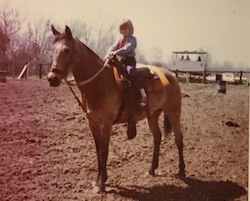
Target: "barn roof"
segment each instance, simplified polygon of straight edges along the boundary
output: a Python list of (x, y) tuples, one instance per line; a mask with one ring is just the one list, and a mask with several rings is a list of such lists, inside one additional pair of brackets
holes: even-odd
[(207, 54), (207, 52), (203, 51), (190, 51), (184, 50), (186, 51), (173, 51), (174, 54)]

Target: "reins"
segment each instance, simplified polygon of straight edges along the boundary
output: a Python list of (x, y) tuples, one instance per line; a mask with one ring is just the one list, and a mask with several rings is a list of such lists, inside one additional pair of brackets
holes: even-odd
[[(109, 61), (109, 60), (108, 58), (98, 72), (91, 77), (78, 83), (79, 86), (82, 86), (87, 84), (91, 82), (103, 71), (106, 66), (107, 68), (107, 65)], [(64, 79), (67, 84), (68, 87), (77, 101), (79, 105), (80, 106), (81, 106), (86, 113), (87, 113), (87, 112), (84, 107), (83, 104), (78, 97), (72, 88), (70, 83), (67, 79), (67, 77), (64, 78)]]
[(71, 85), (67, 79), (65, 77), (65, 80), (67, 84), (68, 87), (77, 101), (80, 107), (81, 106), (82, 107), (85, 112), (86, 112), (84, 107), (82, 103), (79, 98), (78, 98), (76, 94), (72, 88)]
[[(103, 65), (98, 72), (91, 77), (85, 80), (80, 82), (80, 83), (77, 84), (81, 86), (82, 86), (87, 84), (94, 80), (104, 69), (104, 68), (108, 66), (107, 65), (110, 60), (111, 59), (107, 59)], [(87, 115), (87, 112), (83, 104), (80, 100), (71, 86), (73, 85), (66, 79), (68, 78), (64, 78), (65, 82), (66, 82), (68, 87), (77, 101), (78, 103), (86, 113)], [(119, 109), (118, 114), (114, 122), (113, 123), (113, 124), (117, 123), (123, 113), (124, 110), (128, 100), (128, 97), (127, 99), (123, 97), (123, 99), (122, 104), (121, 104)]]
[(109, 59), (107, 59), (100, 70), (95, 74), (91, 77), (85, 80), (84, 80), (77, 84), (81, 86), (82, 86), (87, 84), (91, 82), (103, 71), (106, 66), (107, 68), (107, 65), (109, 61)]

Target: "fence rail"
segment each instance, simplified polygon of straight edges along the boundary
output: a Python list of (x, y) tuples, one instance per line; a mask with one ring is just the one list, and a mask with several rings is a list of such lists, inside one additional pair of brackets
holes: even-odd
[[(171, 72), (175, 73), (176, 77), (180, 79), (184, 77), (179, 75), (181, 74), (185, 74), (186, 82), (188, 82), (195, 79), (194, 76), (196, 76), (196, 79), (203, 83), (205, 83), (209, 81), (205, 78), (209, 75), (214, 74), (233, 73), (238, 75), (239, 79), (237, 80), (238, 84), (242, 84), (243, 83), (243, 79), (242, 79), (244, 74), (248, 74), (248, 81), (249, 83), (250, 69), (249, 71), (245, 70), (220, 70), (208, 69), (201, 71), (192, 71), (188, 70), (188, 71), (181, 70), (175, 69), (177, 70), (169, 69)], [(34, 75), (38, 75), (38, 78), (42, 79), (41, 78), (46, 75), (49, 70), (50, 64), (48, 63), (29, 63), (29, 68), (28, 70), (30, 74)], [(0, 70), (4, 70), (8, 74), (6, 75), (11, 76), (14, 78), (21, 74), (20, 73), (21, 71), (16, 73), (14, 68), (7, 68), (5, 65), (5, 68), (0, 69)], [(24, 74), (26, 78), (28, 77), (28, 73)]]
[(177, 70), (169, 70), (172, 71), (174, 74), (175, 72), (176, 77), (179, 78), (179, 74), (186, 74), (186, 82), (190, 82), (188, 81), (192, 79), (192, 76), (199, 76), (198, 79), (201, 79), (202, 76), (202, 83), (206, 83), (207, 82), (206, 78), (208, 75), (215, 74), (232, 73), (237, 74), (239, 76), (239, 80), (237, 80), (237, 84), (242, 84), (243, 82), (243, 74), (249, 74), (248, 77), (250, 76), (250, 71), (234, 70), (215, 70), (209, 69), (202, 71), (186, 71), (175, 69)]

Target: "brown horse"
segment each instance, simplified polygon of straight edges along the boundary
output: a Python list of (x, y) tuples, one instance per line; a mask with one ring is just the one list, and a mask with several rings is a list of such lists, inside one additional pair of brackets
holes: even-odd
[[(94, 138), (96, 147), (98, 163), (98, 176), (94, 187), (97, 192), (105, 192), (105, 183), (108, 177), (106, 167), (109, 142), (113, 123), (125, 123), (128, 119), (128, 115), (132, 115), (127, 105), (124, 110), (118, 121), (116, 121), (123, 99), (123, 93), (117, 85), (112, 68), (104, 63), (98, 56), (85, 45), (73, 37), (70, 29), (66, 26), (64, 33), (59, 33), (52, 25), (52, 31), (55, 37), (53, 45), (53, 60), (50, 73), (48, 75), (48, 80), (51, 86), (59, 86), (62, 80), (65, 79), (69, 72), (73, 73), (76, 82), (82, 94), (82, 106), (87, 116), (90, 128)], [(166, 68), (160, 68), (167, 78), (170, 83), (166, 86), (162, 87), (162, 89), (148, 93), (148, 107), (140, 107), (138, 103), (135, 108), (136, 112), (132, 113), (134, 121), (138, 121), (144, 118), (148, 118), (148, 124), (154, 138), (154, 147), (152, 163), (149, 172), (153, 176), (155, 170), (158, 166), (160, 144), (162, 135), (159, 128), (158, 121), (159, 116), (162, 111), (164, 112), (164, 121), (166, 133), (174, 132), (175, 138), (179, 153), (179, 177), (185, 179), (185, 166), (183, 156), (183, 136), (180, 127), (181, 101), (181, 91), (177, 79)]]

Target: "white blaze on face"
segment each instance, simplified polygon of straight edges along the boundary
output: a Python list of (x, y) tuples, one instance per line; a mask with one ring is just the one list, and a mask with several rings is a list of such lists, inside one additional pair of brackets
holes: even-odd
[(52, 66), (55, 68), (60, 68), (60, 66), (57, 66), (61, 63), (59, 59), (63, 59), (61, 58), (59, 58), (61, 53), (63, 52), (63, 50), (67, 48), (67, 46), (61, 42), (56, 42), (58, 43), (54, 44), (53, 49), (53, 62)]
[(61, 42), (57, 42), (54, 46), (54, 49), (59, 52), (66, 48), (66, 45)]

